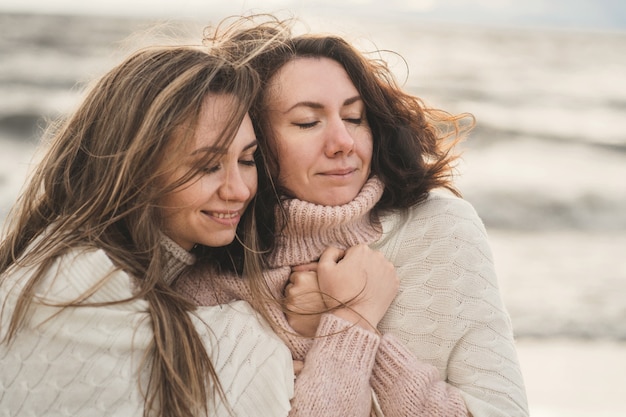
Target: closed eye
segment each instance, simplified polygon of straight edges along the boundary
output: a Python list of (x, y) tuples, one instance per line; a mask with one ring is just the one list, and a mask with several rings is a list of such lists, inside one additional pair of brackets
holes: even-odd
[(247, 160), (249, 159), (244, 159), (246, 160), (239, 160), (239, 163), (245, 166), (256, 166), (256, 161), (253, 159)]
[(219, 165), (209, 166), (205, 167), (201, 169), (201, 172), (204, 174), (211, 174), (216, 172), (220, 170), (221, 168), (221, 164), (217, 164)]
[(320, 122), (316, 121), (312, 121), (314, 122), (302, 123), (294, 123), (292, 124), (302, 129), (309, 129), (314, 127)]
[(343, 120), (349, 123), (357, 125), (361, 125), (363, 120), (362, 118), (345, 118)]

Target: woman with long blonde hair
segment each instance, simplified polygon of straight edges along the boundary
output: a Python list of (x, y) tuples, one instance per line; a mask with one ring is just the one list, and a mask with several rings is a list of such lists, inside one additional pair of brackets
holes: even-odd
[(293, 385), (293, 371), (290, 352), (245, 302), (197, 308), (170, 287), (174, 279), (200, 264), (251, 276), (259, 273), (254, 216), (246, 208), (256, 195), (258, 154), (256, 138), (247, 112), (260, 84), (255, 72), (245, 65), (229, 63), (199, 47), (153, 47), (136, 52), (98, 80), (70, 119), (56, 126), (42, 159), (13, 210), (0, 246), (0, 408), (9, 415), (170, 416), (231, 415), (286, 416)]

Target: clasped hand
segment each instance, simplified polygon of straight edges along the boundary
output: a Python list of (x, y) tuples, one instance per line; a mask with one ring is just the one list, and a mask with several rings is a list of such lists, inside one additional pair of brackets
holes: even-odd
[(315, 336), (322, 312), (330, 312), (350, 322), (375, 332), (377, 324), (383, 317), (398, 291), (399, 281), (393, 265), (381, 253), (363, 244), (349, 248), (345, 251), (331, 246), (323, 252), (318, 262), (301, 265), (294, 267), (285, 288), (286, 308), (286, 317), (292, 329), (301, 335), (309, 337)]

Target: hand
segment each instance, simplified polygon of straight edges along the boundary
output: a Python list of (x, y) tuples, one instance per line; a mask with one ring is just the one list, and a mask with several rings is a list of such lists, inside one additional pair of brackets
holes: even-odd
[(284, 291), (286, 306), (286, 318), (291, 327), (299, 334), (303, 336), (310, 337), (315, 336), (320, 319), (320, 314), (328, 310), (321, 295), (317, 280), (317, 263), (311, 263), (294, 267)]
[(345, 251), (335, 248), (329, 248), (321, 255), (317, 270), (318, 286), (324, 296), (325, 304), (330, 308), (337, 308), (333, 313), (365, 328), (374, 331), (396, 295), (399, 287), (399, 281), (393, 264), (385, 259), (382, 253), (371, 249), (366, 245), (362, 244), (350, 248)]

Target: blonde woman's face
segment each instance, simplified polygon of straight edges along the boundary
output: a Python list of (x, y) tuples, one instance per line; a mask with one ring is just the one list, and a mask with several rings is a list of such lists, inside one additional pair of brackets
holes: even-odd
[(299, 199), (322, 205), (339, 205), (347, 203), (355, 198), (369, 177), (373, 145), (372, 135), (367, 121), (364, 103), (345, 70), (338, 62), (327, 58), (297, 58), (284, 65), (272, 79), (267, 103), (269, 120), (276, 139), (280, 169), (279, 183)]
[[(256, 192), (257, 188), (257, 172), (254, 160), (254, 153), (257, 147), (257, 142), (250, 118), (246, 116), (226, 154), (221, 155), (211, 166), (206, 166), (202, 173), (170, 194), (163, 197), (159, 204), (163, 209), (165, 234), (186, 250), (191, 250), (196, 243), (216, 248), (231, 243), (235, 237), (236, 228), (244, 211)], [(186, 155), (186, 160), (180, 162), (179, 166), (169, 178), (170, 183), (179, 179), (189, 171), (194, 162), (211, 152), (230, 113), (228, 111), (232, 97), (225, 95), (209, 96), (204, 103), (193, 143)], [(175, 139), (173, 143), (181, 143)]]

